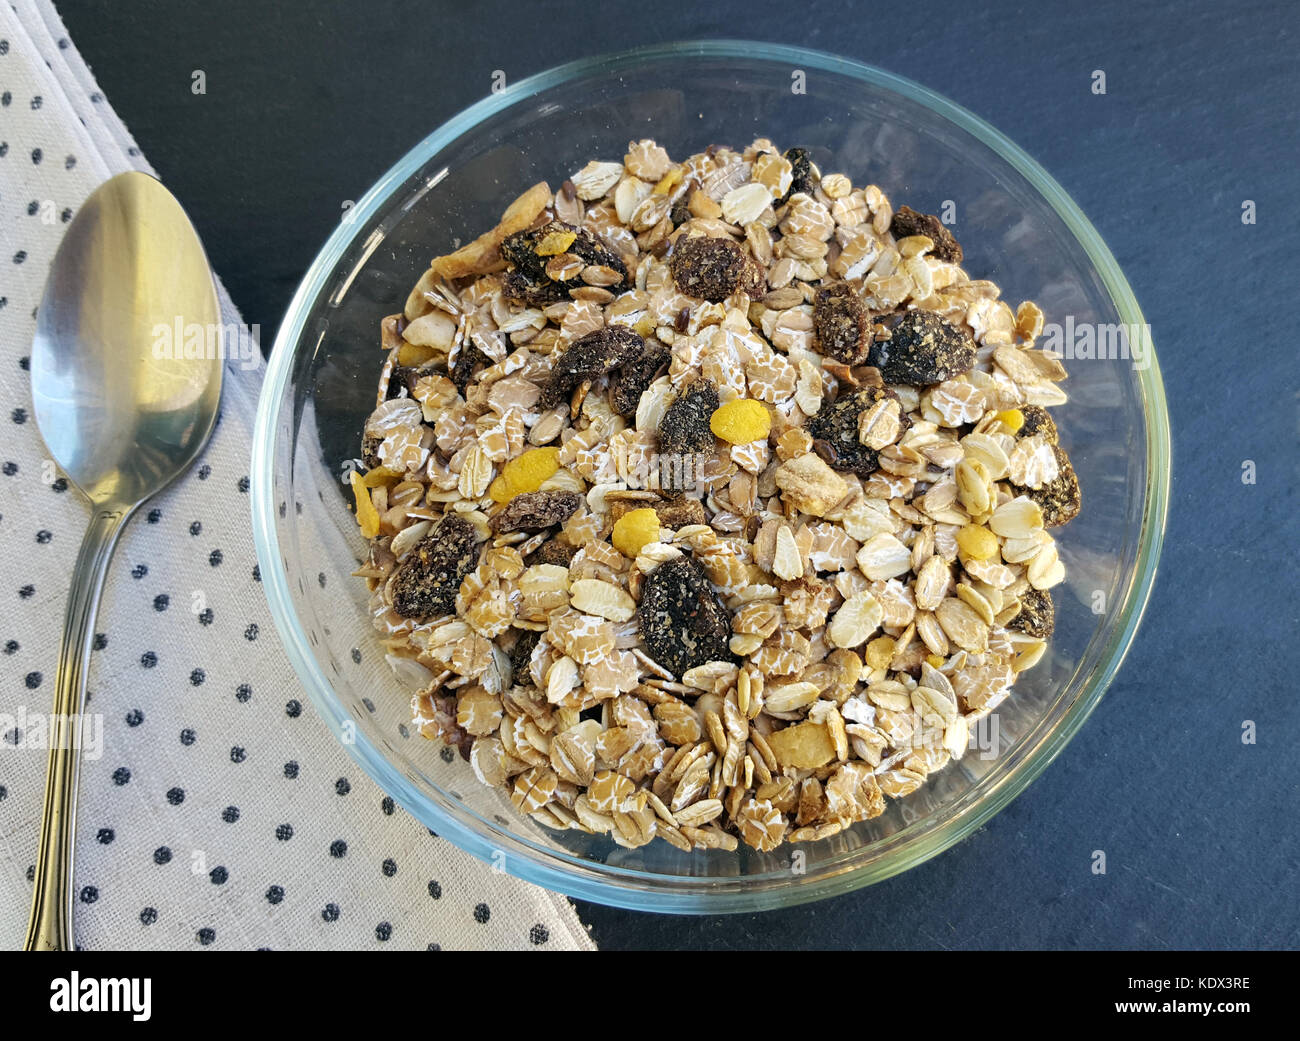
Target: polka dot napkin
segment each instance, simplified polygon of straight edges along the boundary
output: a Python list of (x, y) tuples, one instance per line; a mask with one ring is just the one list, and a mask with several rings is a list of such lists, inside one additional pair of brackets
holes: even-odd
[[(247, 451), (261, 372), (229, 368), (221, 420), (211, 443), (192, 471), (135, 515), (121, 540), (108, 576), (89, 676), (90, 712), (102, 719), (102, 748), (82, 768), (77, 856), (75, 936), (85, 949), (164, 948), (593, 948), (567, 899), (499, 874), (430, 833), (385, 796), (337, 746), (306, 700), (279, 645), (261, 591), (249, 524)], [(52, 700), (59, 636), (72, 563), (90, 513), (83, 498), (51, 469), (31, 411), (28, 356), (46, 273), (67, 222), (92, 189), (117, 171), (150, 168), (94, 83), (48, 1), (0, 3), (0, 492), (0, 853), (0, 948), (18, 948), (24, 937), (47, 759), (39, 737)], [(241, 321), (223, 291), (224, 323)]]

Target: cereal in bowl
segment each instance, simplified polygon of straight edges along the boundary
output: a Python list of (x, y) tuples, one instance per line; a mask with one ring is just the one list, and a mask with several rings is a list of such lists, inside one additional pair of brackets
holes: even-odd
[(398, 674), (419, 683), (411, 708), (419, 732), (457, 746), (477, 777), (545, 827), (606, 834), (627, 848), (661, 839), (684, 850), (776, 847), (825, 838), (882, 812), (967, 751), (973, 726), (1011, 693), (1018, 673), (1040, 661), (1056, 622), (1051, 590), (1066, 577), (1052, 532), (1079, 512), (1080, 484), (1047, 407), (1065, 402), (1060, 359), (1035, 346), (1044, 315), (1028, 300), (1013, 310), (993, 283), (968, 277), (960, 244), (938, 217), (891, 205), (880, 189), (820, 171), (807, 151), (759, 139), (741, 151), (715, 146), (677, 163), (653, 140), (632, 141), (622, 161), (592, 160), (554, 191), (538, 183), (509, 205), (496, 227), (430, 265), (399, 312), (380, 323), (385, 358), (352, 483), (375, 624)]

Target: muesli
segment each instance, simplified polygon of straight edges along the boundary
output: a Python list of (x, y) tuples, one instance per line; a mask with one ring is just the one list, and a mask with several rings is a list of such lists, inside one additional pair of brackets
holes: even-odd
[(890, 204), (879, 187), (854, 188), (845, 174), (822, 174), (806, 151), (759, 139), (741, 151), (715, 146), (677, 163), (653, 140), (633, 141), (622, 161), (591, 161), (554, 191), (533, 185), (477, 240), (432, 262), (399, 313), (383, 319), (378, 405), (365, 424), (361, 468), (351, 475), (375, 622), (397, 673), (414, 686), (413, 718), (422, 735), (456, 745), (482, 783), (507, 790), (516, 808), (548, 827), (602, 833), (631, 848), (660, 838), (680, 848), (760, 849), (823, 838), (875, 815), (967, 751), (972, 726), (1009, 695), (1017, 675), (1040, 660), (1055, 623), (1051, 592), (1066, 575), (1050, 530), (1079, 512), (1079, 483), (1047, 409), (1065, 401), (1061, 360), (1034, 345), (1044, 314), (1029, 300), (1012, 309), (994, 283), (966, 275), (961, 246), (939, 218)]

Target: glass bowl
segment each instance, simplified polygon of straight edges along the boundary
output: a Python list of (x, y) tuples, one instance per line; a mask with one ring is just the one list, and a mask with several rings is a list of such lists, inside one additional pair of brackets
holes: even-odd
[(504, 796), (479, 784), (466, 763), (407, 727), (410, 693), (392, 674), (369, 621), (365, 582), (350, 575), (365, 551), (342, 479), (373, 403), (380, 366), (379, 319), (398, 310), (429, 261), (491, 227), (506, 204), (536, 180), (556, 185), (592, 158), (621, 159), (631, 138), (653, 137), (678, 159), (716, 142), (742, 147), (758, 136), (809, 149), (823, 172), (844, 172), (855, 185), (878, 184), (894, 203), (933, 213), (949, 207), (971, 277), (995, 280), (1011, 303), (1032, 298), (1065, 333), (1145, 328), (1141, 312), (1111, 253), (1071, 199), (1033, 160), (993, 128), (930, 90), (878, 69), (813, 51), (760, 43), (715, 41), (662, 46), (572, 63), (519, 82), (462, 112), (409, 151), (348, 213), (305, 275), (276, 338), (258, 410), (252, 464), (253, 524), (263, 583), (283, 643), (315, 707), (351, 755), (398, 803), (447, 840), (519, 878), (584, 899), (636, 909), (685, 913), (746, 912), (818, 899), (879, 881), (941, 852), (989, 820), (1049, 764), (1096, 706), (1133, 640), (1153, 580), (1165, 521), (1169, 472), (1169, 433), (1161, 378), (1147, 339), (1138, 336), (1123, 357), (1089, 357), (1086, 349), (1067, 349), (1069, 403), (1054, 412), (1083, 488), (1084, 510), (1058, 537), (1069, 579), (1055, 591), (1059, 617), (1048, 653), (993, 716), (982, 744), (880, 817), (829, 839), (763, 854), (748, 850), (683, 853), (659, 840), (634, 851), (576, 831), (553, 833), (516, 814)]

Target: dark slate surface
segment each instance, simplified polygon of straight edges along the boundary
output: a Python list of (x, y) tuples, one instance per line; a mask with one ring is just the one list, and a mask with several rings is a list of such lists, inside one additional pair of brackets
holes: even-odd
[[(1150, 321), (1167, 383), (1175, 446), (1174, 488), (1164, 558), (1146, 620), (1121, 674), (1087, 726), (1041, 779), (982, 831), (929, 864), (861, 893), (786, 912), (718, 919), (671, 919), (580, 905), (602, 947), (1296, 947), (1300, 933), (1297, 824), (1300, 694), (1296, 680), (1296, 448), (1300, 433), (1294, 304), (1299, 282), (1296, 194), (1300, 165), (1297, 10), (1293, 3), (1095, 3), (851, 5), (842, 2), (669, 4), (367, 2), (363, 5), (66, 1), (59, 5), (72, 36), (151, 161), (194, 216), (215, 266), (245, 314), (269, 339), (296, 283), (343, 208), (427, 131), (488, 91), (494, 69), (514, 80), (574, 57), (671, 39), (738, 35), (834, 50), (919, 80), (986, 118), (1037, 157), (1076, 199), (1113, 249)], [(1106, 850), (1109, 873), (1092, 875), (1090, 853)], [(190, 93), (193, 69), (206, 71), (207, 95)], [(1256, 721), (1258, 744), (1242, 745), (1243, 720)], [(1106, 96), (1089, 91), (1095, 69), (1107, 73)], [(1242, 224), (1244, 199), (1256, 201), (1257, 224)], [(1242, 483), (1243, 460), (1255, 461), (1256, 484)]]

